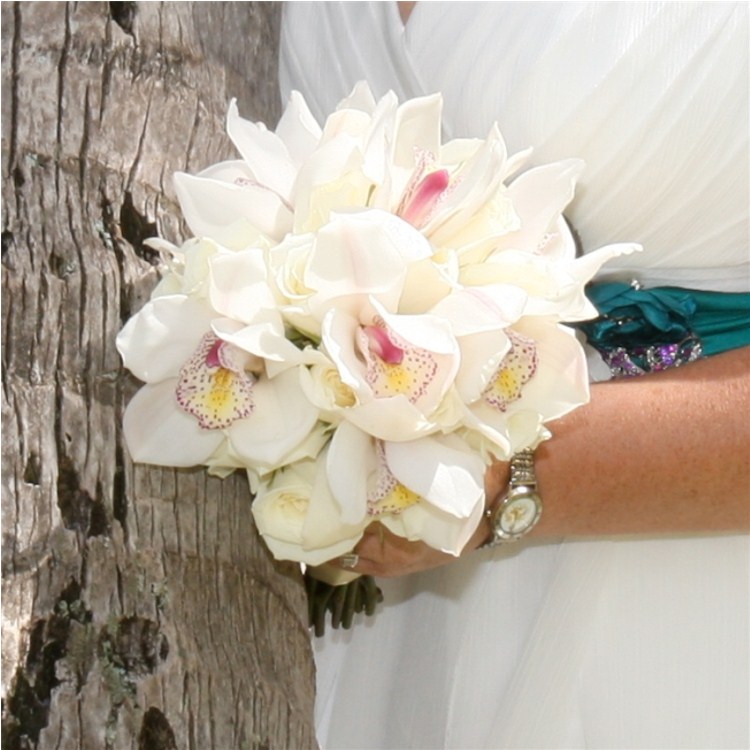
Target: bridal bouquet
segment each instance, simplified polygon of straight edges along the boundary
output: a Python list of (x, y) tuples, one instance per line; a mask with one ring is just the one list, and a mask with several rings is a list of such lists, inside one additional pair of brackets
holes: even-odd
[(458, 555), (480, 521), (484, 507), (483, 475), (488, 462), (534, 445), (547, 436), (546, 424), (588, 401), (588, 378), (583, 348), (566, 324), (596, 316), (583, 288), (606, 260), (635, 247), (616, 244), (579, 258), (561, 212), (571, 199), (583, 163), (573, 159), (522, 171), (530, 151), (510, 156), (496, 126), (484, 140), (464, 139), (441, 143), (441, 97), (435, 95), (399, 103), (391, 92), (376, 102), (367, 86), (361, 83), (319, 127), (299, 94), (293, 94), (275, 132), (241, 118), (233, 101), (226, 128), (242, 159), (215, 164), (197, 175), (175, 174), (176, 192), (193, 237), (178, 248), (158, 239), (151, 242), (169, 257), (166, 273), (147, 304), (126, 324), (117, 341), (126, 366), (145, 383), (128, 405), (124, 422), (125, 438), (134, 461), (180, 467), (203, 465), (218, 475), (245, 469), (255, 496), (251, 512), (274, 556), (315, 566), (350, 551), (375, 519), (397, 534)]

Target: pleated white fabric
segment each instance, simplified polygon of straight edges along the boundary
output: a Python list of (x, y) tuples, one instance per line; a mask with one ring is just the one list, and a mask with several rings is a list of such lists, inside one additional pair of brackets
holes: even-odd
[[(746, 535), (564, 542), (478, 553), (447, 568), (385, 584), (386, 605), (377, 617), (347, 633), (333, 632), (317, 644), (319, 737), (324, 748), (745, 748), (749, 746), (750, 546)], [(299, 89), (320, 121), (360, 79), (368, 79), (377, 96), (392, 88), (402, 99), (441, 90), (445, 98), (445, 137), (484, 136), (496, 119), (512, 153), (532, 144), (537, 164), (575, 155), (588, 164), (569, 215), (588, 249), (623, 240), (642, 242), (646, 252), (624, 259), (607, 274), (644, 282), (736, 291), (750, 288), (748, 162), (748, 6), (744, 3), (418, 3), (405, 29), (394, 3), (285, 3), (280, 77), (283, 92)]]

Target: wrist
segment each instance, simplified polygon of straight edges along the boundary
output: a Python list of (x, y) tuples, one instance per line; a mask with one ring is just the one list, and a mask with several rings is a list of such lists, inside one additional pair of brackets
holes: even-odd
[(506, 461), (495, 461), (486, 471), (484, 480), (485, 488), (485, 511), (474, 533), (465, 547), (464, 552), (468, 552), (478, 549), (492, 540), (493, 536), (493, 531), (486, 511), (495, 508), (502, 499), (507, 491), (510, 479), (510, 464)]

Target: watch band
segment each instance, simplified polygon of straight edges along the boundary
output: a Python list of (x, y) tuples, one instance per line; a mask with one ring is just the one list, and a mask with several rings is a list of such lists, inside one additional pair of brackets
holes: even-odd
[(534, 462), (534, 449), (525, 449), (514, 455), (510, 463), (510, 480), (509, 485), (512, 489), (522, 485), (529, 486), (536, 489), (537, 483)]

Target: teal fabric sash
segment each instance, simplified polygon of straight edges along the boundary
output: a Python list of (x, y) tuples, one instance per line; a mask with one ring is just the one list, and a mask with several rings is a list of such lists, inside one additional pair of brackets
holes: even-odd
[(579, 324), (590, 344), (600, 351), (614, 372), (619, 375), (638, 374), (681, 364), (703, 356), (708, 356), (750, 345), (750, 293), (727, 293), (666, 287), (646, 289), (619, 282), (593, 284), (586, 292), (600, 314), (599, 318)]

